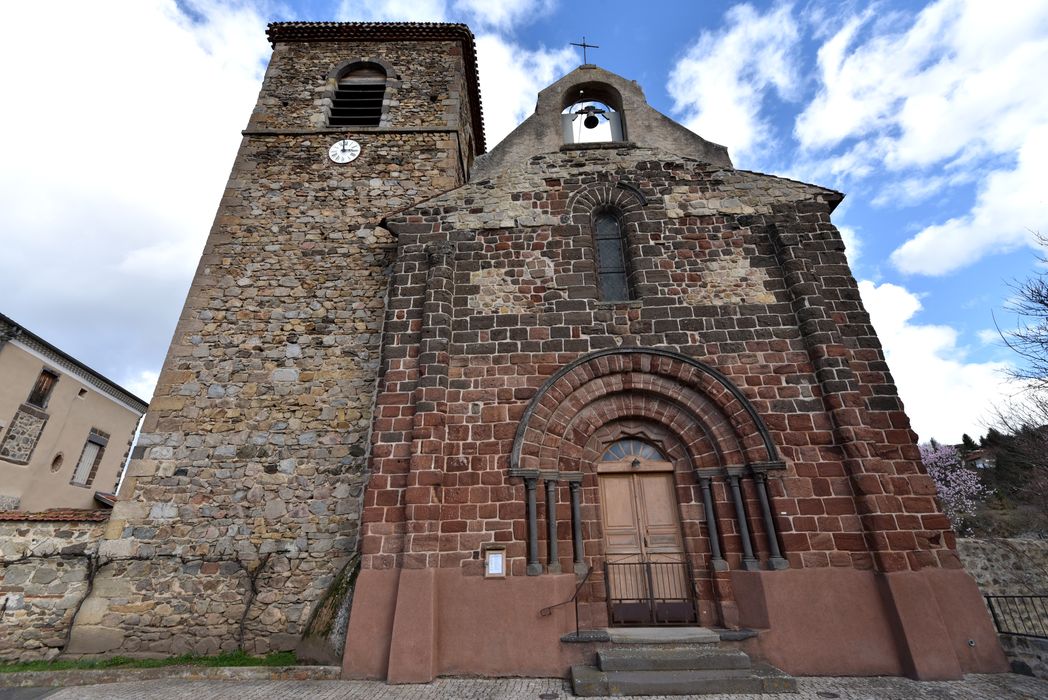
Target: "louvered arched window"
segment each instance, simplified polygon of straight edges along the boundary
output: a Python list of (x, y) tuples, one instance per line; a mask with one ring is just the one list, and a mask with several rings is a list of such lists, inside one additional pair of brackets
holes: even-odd
[(379, 65), (372, 63), (356, 64), (339, 79), (333, 96), (329, 122), (330, 126), (380, 126), (387, 79), (385, 70)]
[(596, 214), (593, 221), (598, 283), (601, 299), (607, 301), (625, 301), (631, 298), (628, 282), (628, 272), (626, 242), (618, 217), (608, 211), (601, 211)]

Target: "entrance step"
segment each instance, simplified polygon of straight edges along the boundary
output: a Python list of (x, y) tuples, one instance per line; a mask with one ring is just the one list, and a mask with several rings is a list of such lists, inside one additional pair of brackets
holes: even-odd
[(633, 695), (679, 695), (789, 693), (796, 692), (796, 680), (778, 669), (763, 663), (754, 663), (746, 653), (734, 647), (719, 646), (719, 633), (702, 628), (613, 628), (608, 630), (614, 645), (597, 650), (595, 666), (573, 666), (570, 672), (575, 695), (583, 697)]
[(757, 663), (751, 669), (741, 670), (605, 671), (581, 665), (572, 667), (572, 680), (574, 693), (578, 696), (587, 697), (637, 695), (689, 695), (791, 693), (796, 692), (796, 680), (775, 668)]
[(678, 627), (665, 626), (661, 627), (632, 627), (628, 628), (620, 627), (608, 628), (607, 631), (611, 641), (616, 644), (715, 644), (720, 642), (720, 635), (713, 630), (703, 627)]
[(748, 655), (739, 650), (690, 645), (682, 647), (642, 647), (638, 648), (620, 647), (598, 650), (597, 655), (597, 667), (603, 671), (632, 671), (636, 670), (651, 671), (686, 670), (747, 670), (751, 668), (751, 661)]

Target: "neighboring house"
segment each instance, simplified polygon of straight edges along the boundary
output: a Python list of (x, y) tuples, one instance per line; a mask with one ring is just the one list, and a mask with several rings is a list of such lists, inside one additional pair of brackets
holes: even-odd
[(96, 508), (111, 504), (112, 494), (137, 426), (146, 409), (147, 403), (0, 313), (0, 510), (40, 511), (52, 508)]
[(984, 449), (975, 449), (963, 455), (962, 460), (965, 467), (976, 469), (988, 469), (996, 466), (996, 456), (992, 450)]

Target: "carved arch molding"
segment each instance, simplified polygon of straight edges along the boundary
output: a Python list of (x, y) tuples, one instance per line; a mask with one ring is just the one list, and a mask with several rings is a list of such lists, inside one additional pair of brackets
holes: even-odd
[(542, 473), (545, 478), (578, 474), (586, 462), (593, 459), (593, 437), (610, 424), (625, 421), (637, 421), (660, 426), (667, 437), (661, 441), (663, 450), (684, 456), (698, 470), (709, 468), (729, 469), (745, 467), (762, 472), (786, 467), (760, 414), (739, 388), (715, 368), (679, 353), (663, 349), (627, 348), (599, 351), (584, 356), (560, 369), (545, 382), (530, 402), (518, 427), (510, 457), (510, 474), (516, 476), (530, 476)]

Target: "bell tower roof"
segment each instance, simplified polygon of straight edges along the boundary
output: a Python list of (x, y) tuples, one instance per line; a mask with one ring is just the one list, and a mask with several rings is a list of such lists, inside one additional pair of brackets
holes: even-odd
[[(613, 114), (610, 143), (621, 142), (625, 144), (654, 148), (717, 165), (733, 167), (726, 147), (706, 140), (651, 107), (637, 83), (592, 64), (585, 63), (539, 92), (535, 112), (491, 151), (475, 163), (473, 177), (483, 177), (503, 167), (540, 153), (554, 152), (562, 148), (593, 147), (573, 139), (571, 124), (576, 116)], [(575, 111), (574, 105), (587, 105)], [(594, 110), (593, 104), (601, 105), (600, 109)], [(592, 128), (592, 117), (586, 128)]]

